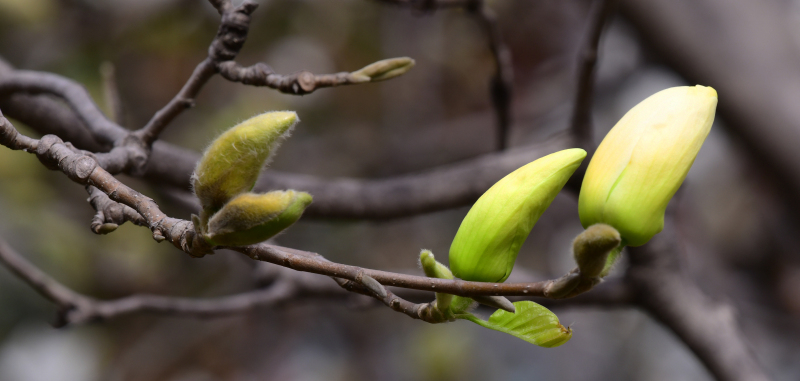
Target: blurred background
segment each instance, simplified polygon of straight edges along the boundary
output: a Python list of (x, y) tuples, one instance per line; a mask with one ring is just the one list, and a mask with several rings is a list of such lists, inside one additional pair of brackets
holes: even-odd
[[(730, 302), (738, 309), (743, 332), (757, 358), (776, 380), (800, 380), (800, 254), (797, 228), (800, 151), (800, 0), (628, 0), (618, 2), (601, 40), (593, 117), (596, 143), (628, 109), (653, 93), (671, 86), (702, 84), (718, 89), (720, 106), (715, 125), (680, 192), (673, 198), (686, 271), (710, 295)], [(637, 308), (561, 307), (553, 311), (576, 332), (569, 344), (553, 349), (539, 348), (510, 336), (465, 322), (432, 326), (383, 308), (365, 308), (336, 302), (308, 301), (236, 316), (204, 320), (136, 314), (101, 323), (60, 329), (50, 327), (56, 308), (0, 266), (0, 380), (546, 380), (711, 380), (711, 375), (676, 336)], [(212, 78), (197, 100), (197, 107), (179, 116), (163, 139), (199, 151), (219, 132), (255, 114), (270, 110), (296, 110), (302, 121), (274, 159), (272, 169), (328, 177), (376, 178), (409, 173), (493, 152), (495, 121), (488, 90), (494, 66), (487, 39), (473, 14), (458, 9), (421, 12), (365, 0), (264, 0), (254, 15), (249, 37), (237, 61), (245, 65), (262, 61), (284, 75), (305, 69), (317, 74), (355, 70), (380, 59), (408, 55), (418, 63), (407, 75), (386, 82), (321, 90), (301, 98)], [(177, 92), (206, 53), (220, 20), (215, 10), (204, 0), (0, 0), (0, 56), (18, 68), (58, 73), (82, 83), (106, 110), (100, 68), (107, 61), (115, 66), (126, 128), (139, 128)], [(165, 244), (156, 244), (146, 229), (127, 224), (106, 237), (92, 234), (88, 226), (93, 213), (84, 190), (59, 173), (47, 171), (34, 156), (0, 148), (0, 235), (39, 267), (76, 291), (100, 298), (115, 298), (138, 293), (202, 297), (226, 295), (254, 288), (251, 265), (238, 254), (223, 252), (197, 261)], [(569, 125), (576, 82), (578, 48), (587, 33), (590, 0), (489, 1), (514, 60), (511, 147), (529, 145), (563, 133)], [(337, 262), (380, 269), (414, 272), (420, 248), (428, 248), (444, 260), (466, 208), (386, 221), (303, 219), (276, 240), (281, 245), (320, 253)], [(563, 191), (534, 229), (520, 254), (513, 278), (536, 281), (559, 276), (573, 267), (570, 242), (581, 230), (575, 195)], [(168, 204), (150, 184), (123, 176), (122, 181), (157, 200), (173, 217), (188, 218), (190, 211)], [(37, 133), (16, 122), (16, 126), (34, 137)]]

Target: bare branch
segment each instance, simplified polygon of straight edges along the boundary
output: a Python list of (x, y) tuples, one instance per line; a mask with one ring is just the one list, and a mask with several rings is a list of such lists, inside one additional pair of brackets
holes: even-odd
[(483, 0), (475, 0), (471, 6), (481, 25), (489, 41), (489, 45), (495, 64), (495, 71), (490, 83), (490, 93), (497, 120), (497, 149), (501, 151), (506, 149), (511, 119), (511, 105), (513, 85), (513, 69), (511, 52), (502, 37), (495, 13), (487, 6)]
[(571, 123), (571, 128), (580, 147), (589, 150), (594, 148), (592, 133), (592, 104), (594, 85), (594, 74), (598, 56), (600, 39), (602, 31), (614, 8), (614, 0), (594, 0), (589, 17), (589, 21), (586, 34), (578, 52), (578, 65), (577, 86)]
[(230, 0), (209, 0), (209, 2), (221, 15), (228, 11), (233, 7), (232, 1)]
[(212, 298), (168, 297), (163, 296), (140, 294), (107, 301), (95, 299), (73, 291), (43, 272), (25, 259), (0, 238), (0, 262), (39, 293), (59, 307), (59, 315), (55, 325), (81, 324), (99, 320), (106, 320), (133, 313), (143, 312), (194, 317), (216, 317), (251, 311), (257, 308), (274, 307), (308, 298), (351, 298), (355, 295), (340, 288), (334, 283), (317, 276), (285, 269), (275, 272), (269, 288), (245, 292), (228, 296)]
[[(21, 136), (7, 121), (0, 124), (0, 143), (10, 142), (9, 146), (20, 146), (19, 141), (27, 138), (30, 145), (23, 147), (28, 150), (35, 148), (36, 155), (48, 168), (60, 170), (76, 183), (94, 186), (108, 195), (110, 199), (133, 208), (143, 217), (156, 240), (166, 239), (179, 249), (193, 256), (201, 257), (212, 252), (212, 247), (196, 233), (191, 222), (165, 216), (154, 201), (120, 182), (96, 163), (94, 156), (65, 145), (57, 136), (47, 135), (38, 141)], [(273, 263), (297, 270), (357, 281), (359, 273), (373, 278), (382, 284), (391, 286), (448, 293), (461, 296), (496, 295), (523, 295), (549, 297), (550, 288), (556, 283), (552, 280), (529, 283), (503, 284), (429, 278), (361, 268), (327, 261), (318, 254), (283, 248), (262, 243), (257, 245), (230, 248), (255, 259)], [(580, 291), (588, 291), (591, 286)]]
[[(106, 234), (115, 230), (118, 226), (123, 224), (128, 221), (140, 226), (147, 226), (145, 219), (135, 210), (125, 205), (120, 204), (109, 199), (107, 195), (98, 189), (92, 186), (87, 186), (86, 189), (90, 196), (88, 201), (97, 212), (91, 222), (91, 230), (98, 234)], [(157, 241), (164, 238), (154, 237)]]
[(83, 86), (73, 81), (57, 75), (40, 72), (17, 70), (12, 75), (4, 76), (0, 81), (0, 98), (16, 93), (31, 94), (45, 94), (57, 96), (65, 101), (99, 142), (109, 145), (128, 134), (123, 128), (107, 119), (94, 102)]
[(738, 326), (734, 308), (728, 304), (714, 300), (704, 293), (695, 283), (681, 272), (678, 262), (679, 257), (674, 229), (668, 220), (664, 231), (655, 236), (651, 242), (641, 247), (631, 248), (631, 266), (626, 275), (633, 291), (636, 302), (679, 336), (719, 381), (757, 381), (769, 379), (764, 370), (756, 361), (743, 339), (743, 335)]
[(150, 121), (136, 133), (145, 143), (150, 144), (156, 140), (161, 132), (168, 126), (168, 124), (184, 110), (194, 106), (194, 100), (204, 84), (216, 73), (215, 63), (211, 59), (207, 58), (197, 66), (187, 82), (176, 96), (166, 105), (154, 114)]
[(507, 137), (511, 122), (511, 101), (513, 85), (513, 69), (511, 53), (503, 39), (497, 21), (495, 13), (487, 6), (483, 0), (377, 0), (382, 3), (410, 8), (422, 12), (428, 12), (448, 8), (463, 8), (475, 15), (487, 37), (495, 65), (495, 71), (490, 82), (490, 96), (497, 120), (497, 149), (501, 151), (507, 147)]
[(331, 74), (316, 75), (307, 71), (302, 71), (289, 75), (276, 74), (269, 66), (263, 63), (258, 63), (249, 67), (244, 67), (233, 61), (227, 61), (219, 64), (220, 75), (233, 82), (238, 82), (248, 85), (269, 87), (284, 93), (296, 95), (303, 95), (308, 94), (320, 88), (366, 83), (371, 81), (348, 72), (343, 72)]

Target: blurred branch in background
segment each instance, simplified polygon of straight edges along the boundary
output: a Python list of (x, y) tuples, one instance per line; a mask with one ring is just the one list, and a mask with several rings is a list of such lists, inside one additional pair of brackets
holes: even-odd
[[(0, 243), (0, 258), (9, 269), (58, 306), (62, 324), (116, 318), (139, 311), (168, 315), (203, 317), (242, 314), (248, 319), (256, 307), (267, 307), (271, 317), (292, 314), (282, 308), (302, 299), (331, 300), (348, 305), (373, 306), (384, 303), (393, 308), (393, 294), (402, 299), (400, 311), (412, 316), (425, 306), (414, 302), (430, 300), (430, 292), (397, 288), (385, 289), (379, 283), (427, 289), (429, 278), (367, 269), (397, 267), (392, 254), (433, 242), (444, 252), (447, 248), (434, 237), (452, 235), (452, 227), (462, 216), (460, 211), (432, 213), (469, 205), (497, 180), (521, 165), (552, 152), (577, 145), (592, 149), (593, 116), (597, 116), (598, 108), (613, 108), (607, 100), (595, 96), (617, 98), (633, 75), (628, 72), (608, 81), (602, 63), (604, 26), (613, 20), (614, 0), (547, 2), (489, 3), (479, 0), (429, 0), (413, 1), (385, 0), (380, 2), (405, 6), (419, 12), (427, 12), (443, 8), (463, 10), (478, 21), (491, 50), (492, 66), (490, 107), (495, 117), (494, 136), (500, 151), (507, 145), (511, 122), (512, 84), (516, 95), (515, 109), (522, 114), (538, 108), (553, 109), (551, 113), (539, 113), (534, 121), (515, 117), (515, 134), (535, 136), (535, 143), (515, 144), (513, 149), (483, 155), (458, 162), (407, 171), (403, 167), (386, 169), (380, 178), (373, 178), (360, 171), (343, 169), (332, 176), (309, 165), (296, 164), (265, 173), (256, 188), (260, 191), (275, 189), (297, 189), (314, 194), (315, 202), (308, 211), (307, 216), (325, 218), (324, 222), (312, 222), (307, 226), (298, 226), (296, 230), (312, 232), (280, 237), (306, 249), (300, 250), (267, 244), (241, 250), (253, 258), (268, 259), (280, 265), (303, 270), (298, 271), (259, 262), (245, 272), (224, 274), (230, 280), (259, 278), (262, 288), (241, 287), (227, 296), (207, 298), (173, 297), (141, 294), (132, 281), (133, 296), (122, 296), (102, 291), (80, 292), (67, 288), (17, 254), (6, 243)], [(250, 66), (244, 66), (235, 60), (247, 37), (254, 5), (246, 2), (236, 8), (231, 1), (209, 1), (222, 17), (221, 25), (208, 50), (202, 57), (193, 54), (186, 64), (170, 71), (167, 56), (155, 55), (156, 66), (170, 76), (182, 78), (199, 62), (193, 73), (177, 93), (158, 82), (158, 70), (147, 86), (157, 88), (160, 98), (169, 101), (155, 113), (138, 110), (148, 116), (139, 124), (146, 126), (134, 135), (122, 127), (121, 99), (135, 99), (130, 82), (123, 81), (132, 66), (117, 65), (116, 77), (106, 64), (102, 75), (110, 118), (106, 118), (92, 99), (94, 95), (92, 85), (81, 86), (85, 78), (70, 80), (74, 75), (57, 67), (31, 65), (14, 61), (20, 67), (35, 67), (38, 71), (17, 70), (0, 59), (0, 109), (39, 134), (54, 134), (66, 142), (64, 146), (87, 150), (87, 157), (96, 157), (101, 166), (113, 173), (125, 173), (147, 180), (139, 184), (135, 179), (121, 178), (126, 184), (131, 179), (134, 187), (156, 187), (189, 208), (195, 207), (188, 191), (189, 178), (199, 157), (196, 152), (163, 141), (161, 135), (169, 136), (168, 125), (181, 139), (202, 131), (197, 118), (188, 113), (180, 120), (189, 120), (184, 127), (177, 118), (188, 107), (200, 102), (215, 111), (232, 109), (218, 99), (234, 99), (227, 90), (218, 87), (200, 94), (201, 86), (217, 86), (210, 79), (216, 74), (229, 81), (258, 86), (267, 86), (285, 93), (300, 95), (312, 93), (316, 88), (368, 82), (365, 75), (388, 61), (379, 61), (358, 71), (316, 75), (304, 70), (288, 75), (278, 75), (257, 56), (246, 56), (241, 61), (260, 62)], [(784, 191), (784, 203), (798, 208), (793, 196), (800, 187), (800, 158), (793, 148), (800, 139), (796, 126), (800, 124), (800, 116), (796, 111), (795, 80), (800, 74), (796, 42), (789, 38), (788, 26), (774, 21), (781, 18), (782, 7), (775, 2), (762, 2), (707, 0), (697, 2), (652, 0), (647, 2), (620, 1), (622, 15), (645, 40), (644, 49), (658, 54), (647, 59), (668, 64), (688, 80), (716, 87), (720, 94), (720, 113), (727, 131), (739, 138), (739, 142), (759, 164), (757, 168), (765, 173)], [(738, 295), (728, 289), (707, 290), (705, 286), (716, 279), (698, 269), (697, 260), (689, 258), (677, 246), (680, 237), (669, 227), (650, 244), (631, 250), (629, 267), (621, 267), (622, 276), (611, 279), (585, 294), (566, 300), (537, 300), (548, 306), (636, 307), (645, 311), (672, 331), (697, 357), (713, 376), (721, 380), (761, 380), (767, 378), (760, 362), (773, 374), (780, 373), (787, 381), (798, 373), (788, 368), (773, 369), (780, 360), (764, 360), (767, 355), (760, 355), (757, 362), (749, 346), (768, 347), (780, 339), (791, 342), (794, 332), (784, 332), (769, 339), (755, 339), (751, 326), (763, 325), (762, 330), (779, 329), (754, 319), (752, 313), (742, 309), (739, 299), (724, 303), (716, 300), (718, 295)], [(322, 94), (291, 101), (278, 100), (270, 95), (249, 93), (236, 101), (248, 98), (257, 99), (258, 108), (290, 109), (286, 101), (314, 111), (308, 113), (312, 128), (297, 134), (308, 145), (295, 147), (300, 158), (322, 147), (312, 126), (321, 125), (331, 133), (328, 144), (357, 158), (359, 153), (353, 142), (330, 122), (332, 114), (341, 114), (349, 122), (360, 123), (357, 118), (369, 114), (380, 115), (381, 104), (365, 98), (372, 96), (368, 88), (358, 87), (366, 96), (344, 89), (337, 89), (350, 103), (358, 105), (351, 110), (331, 101)], [(387, 375), (385, 363), (375, 359), (371, 352), (385, 354), (385, 346), (397, 345), (394, 336), (379, 343), (363, 344), (371, 339), (359, 338), (357, 333), (375, 321), (374, 332), (387, 332), (400, 337), (408, 328), (393, 315), (384, 318), (363, 311), (345, 318), (336, 318), (337, 310), (327, 311), (324, 319), (318, 317), (319, 305), (314, 312), (301, 314), (303, 319), (313, 319), (314, 325), (337, 324), (331, 331), (349, 335), (348, 340), (363, 340), (356, 346), (375, 349), (349, 349), (364, 364), (378, 368), (368, 378), (403, 378), (403, 374)], [(612, 345), (630, 346), (628, 342), (647, 341), (637, 336), (637, 340), (621, 339), (630, 327), (606, 330), (604, 325), (602, 332), (585, 330), (579, 333), (604, 338), (570, 348), (569, 359), (580, 359), (594, 365), (585, 367), (590, 372), (603, 364), (635, 369), (637, 365), (626, 364), (618, 359), (641, 356), (641, 346), (627, 348), (627, 352), (608, 350), (610, 358), (593, 359), (580, 348), (597, 348), (601, 340), (613, 340)], [(565, 217), (567, 209), (555, 206), (549, 216), (558, 223), (541, 222), (538, 228), (548, 240), (535, 242), (537, 254), (548, 254), (555, 258), (565, 257), (557, 241), (577, 225), (573, 217)], [(266, 23), (284, 33), (302, 33), (318, 25), (303, 18), (304, 4), (275, 2), (264, 15), (274, 22)], [(100, 232), (105, 224), (120, 224), (126, 220), (139, 221), (135, 215), (103, 194), (92, 193), (93, 203), (98, 212), (92, 220), (93, 229)], [(764, 268), (741, 270), (759, 281), (738, 286), (761, 298), (764, 305), (757, 307), (762, 315), (779, 316), (783, 313), (766, 295), (772, 295), (774, 284), (759, 278)], [(219, 264), (219, 256), (202, 260), (200, 265), (183, 263), (164, 278), (164, 285), (158, 292), (177, 294), (184, 291), (173, 278), (181, 274), (186, 279), (201, 279), (192, 269), (207, 263)], [(343, 62), (371, 62), (364, 57), (375, 55), (369, 48), (352, 48), (353, 41), (344, 39), (340, 44), (321, 44)], [(355, 12), (343, 4), (315, 21), (333, 31), (351, 27), (356, 21), (341, 15)], [(357, 137), (375, 150), (380, 150), (382, 140), (387, 133), (378, 129), (380, 122), (364, 118), (369, 126)], [(444, 131), (448, 144), (454, 135), (465, 137), (457, 143), (485, 139), (483, 135), (469, 136), (461, 124), (455, 132), (445, 123), (435, 120), (425, 127), (433, 131)], [(424, 91), (452, 99), (463, 99), (469, 109), (475, 106), (460, 88), (438, 89), (430, 82), (424, 82), (425, 89), (412, 89), (417, 92)], [(553, 277), (537, 273), (535, 277), (509, 278), (515, 282), (503, 285), (508, 294), (522, 295), (524, 282)], [(370, 8), (369, 1), (355, 6), (363, 20), (382, 12), (379, 7)], [(783, 223), (789, 213), (778, 211), (778, 226), (785, 228), (775, 236), (791, 236), (795, 230)], [(436, 290), (470, 293), (456, 286), (456, 282), (436, 281)], [(387, 230), (394, 241), (363, 234), (365, 227)], [(537, 11), (545, 13), (532, 34), (525, 28), (525, 18), (537, 16)], [(251, 36), (249, 44), (262, 48), (274, 42), (256, 33)], [(370, 224), (343, 221), (336, 218), (383, 220), (403, 218), (405, 220)], [(717, 264), (716, 273), (725, 273), (730, 282), (740, 281), (725, 264)], [(635, 370), (609, 371), (608, 379), (630, 378)], [(429, 106), (413, 97), (414, 104), (400, 104), (412, 113)], [(33, 250), (15, 240), (25, 240), (5, 232), (8, 238), (25, 252), (38, 253), (41, 249)], [(711, 256), (715, 249), (709, 237), (699, 251), (705, 256)], [(559, 372), (578, 372), (553, 359), (549, 365)], [(466, 367), (471, 363), (485, 364), (491, 360), (463, 357), (458, 360)], [(269, 337), (279, 352), (286, 353), (281, 347), (292, 347), (291, 340), (281, 341)], [(550, 275), (563, 273), (556, 260), (545, 266)], [(560, 112), (564, 98), (575, 100), (571, 112)], [(526, 356), (525, 363), (539, 359), (549, 359), (547, 354), (537, 352), (532, 356)], [(784, 268), (787, 257), (771, 258), (773, 267)], [(391, 89), (392, 102), (400, 102), (404, 90)], [(418, 146), (414, 135), (407, 134), (401, 144)], [(419, 55), (420, 66), (432, 66), (430, 56)], [(11, 60), (19, 60), (13, 50), (6, 49), (1, 52)], [(125, 110), (132, 114), (142, 107), (133, 101)], [(438, 228), (430, 231), (422, 221), (438, 221)], [(300, 379), (304, 377), (286, 376), (269, 368), (270, 376)], [(491, 368), (498, 374), (511, 376), (507, 367)], [(302, 337), (318, 336), (312, 329), (300, 330)], [(303, 271), (319, 272), (334, 277), (337, 282)], [(474, 285), (480, 293), (489, 292), (491, 285)], [(577, 175), (569, 189), (578, 190), (581, 177)], [(337, 262), (329, 262), (312, 251), (323, 252)], [(347, 231), (362, 232), (358, 239), (348, 238)], [(354, 38), (368, 40), (367, 33), (353, 33)], [(181, 208), (169, 202), (158, 201), (162, 207)], [(226, 111), (241, 119), (242, 110)], [(276, 324), (282, 330), (290, 330), (291, 324)], [(529, 89), (538, 85), (546, 89), (535, 93)], [(277, 370), (286, 358), (280, 357), (274, 365)], [(513, 32), (528, 31), (521, 40)], [(243, 328), (248, 336), (256, 336), (253, 330)], [(648, 347), (655, 357), (662, 358), (653, 347)], [(366, 263), (354, 267), (337, 263)], [(561, 202), (574, 208), (567, 196)], [(672, 378), (683, 378), (683, 373), (676, 371)], [(279, 20), (290, 20), (284, 30)], [(163, 41), (162, 30), (156, 30), (159, 41)], [(560, 88), (576, 89), (575, 93), (560, 91)], [(125, 213), (111, 213), (109, 208), (117, 208)], [(308, 9), (328, 6), (313, 3)], [(401, 224), (407, 224), (415, 228), (402, 230)], [(305, 24), (290, 24), (296, 20), (305, 20)], [(92, 63), (91, 70), (96, 74), (97, 63)], [(109, 11), (99, 6), (93, 12)], [(88, 295), (106, 295), (102, 300)], [(459, 335), (468, 336), (470, 331), (462, 330)], [(414, 350), (431, 346), (413, 345)], [(519, 9), (524, 9), (526, 17), (520, 17)], [(122, 16), (107, 14), (109, 20)], [(516, 59), (512, 68), (511, 49)], [(182, 227), (189, 229), (187, 221), (182, 221)], [(481, 349), (482, 345), (473, 347), (477, 354)], [(177, 40), (185, 41), (193, 32)], [(437, 151), (447, 151), (446, 147), (437, 147)], [(469, 43), (461, 40), (447, 44)], [(212, 120), (207, 123), (212, 126), (219, 121)], [(567, 73), (563, 80), (557, 73)], [(603, 86), (595, 85), (602, 80), (606, 81)], [(131, 321), (119, 319), (126, 326)], [(568, 68), (555, 72), (554, 67)], [(105, 51), (97, 55), (108, 58)], [(303, 361), (304, 365), (320, 361)], [(689, 218), (700, 218), (698, 212)], [(308, 105), (319, 102), (315, 109)], [(432, 379), (448, 379), (443, 375)], [(577, 65), (568, 71), (571, 62)], [(433, 158), (435, 153), (423, 152)], [(648, 367), (646, 374), (656, 370)], [(528, 38), (541, 44), (529, 43)], [(463, 158), (464, 153), (452, 156)], [(470, 377), (481, 377), (480, 372)], [(483, 41), (468, 34), (471, 39)], [(153, 237), (169, 238), (158, 234)], [(394, 83), (384, 86), (401, 86)], [(135, 141), (137, 136), (143, 144)]]

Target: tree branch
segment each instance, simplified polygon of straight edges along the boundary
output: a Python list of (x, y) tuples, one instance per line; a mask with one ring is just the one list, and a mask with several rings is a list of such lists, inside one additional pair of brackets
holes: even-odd
[(484, 0), (377, 0), (382, 3), (409, 8), (422, 12), (431, 12), (439, 9), (452, 8), (462, 8), (475, 15), (481, 27), (486, 35), (495, 65), (495, 72), (490, 81), (490, 97), (496, 115), (497, 125), (497, 150), (501, 151), (506, 149), (508, 132), (511, 122), (511, 103), (513, 84), (513, 69), (511, 53), (502, 37), (495, 13), (485, 4)]
[(599, 50), (599, 44), (604, 26), (611, 15), (614, 5), (614, 0), (594, 0), (590, 13), (588, 17), (589, 21), (586, 34), (578, 52), (578, 65), (577, 86), (571, 123), (571, 128), (579, 146), (587, 151), (594, 148), (592, 133), (592, 107), (594, 84), (594, 77)]
[(626, 275), (633, 291), (636, 303), (669, 328), (688, 346), (718, 380), (729, 381), (760, 381), (769, 379), (764, 370), (756, 361), (743, 339), (743, 334), (738, 326), (734, 308), (728, 304), (712, 299), (701, 290), (692, 279), (687, 278), (680, 270), (676, 234), (668, 220), (664, 231), (657, 235), (646, 245), (630, 249), (631, 266)]
[(495, 13), (486, 5), (484, 0), (475, 0), (469, 7), (478, 19), (489, 41), (489, 45), (495, 64), (495, 72), (490, 81), (490, 94), (497, 121), (497, 149), (501, 151), (506, 149), (511, 119), (511, 105), (513, 86), (513, 69), (511, 52), (502, 37)]

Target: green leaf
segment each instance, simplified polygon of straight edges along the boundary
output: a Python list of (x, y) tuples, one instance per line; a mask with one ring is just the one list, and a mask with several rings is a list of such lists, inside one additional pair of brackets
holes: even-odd
[(572, 330), (560, 324), (558, 317), (546, 308), (531, 301), (520, 301), (514, 303), (517, 312), (513, 313), (498, 310), (490, 316), (489, 320), (485, 321), (471, 314), (457, 315), (457, 318), (468, 320), (484, 327), (509, 334), (536, 345), (549, 348), (559, 346), (567, 342), (572, 337)]

